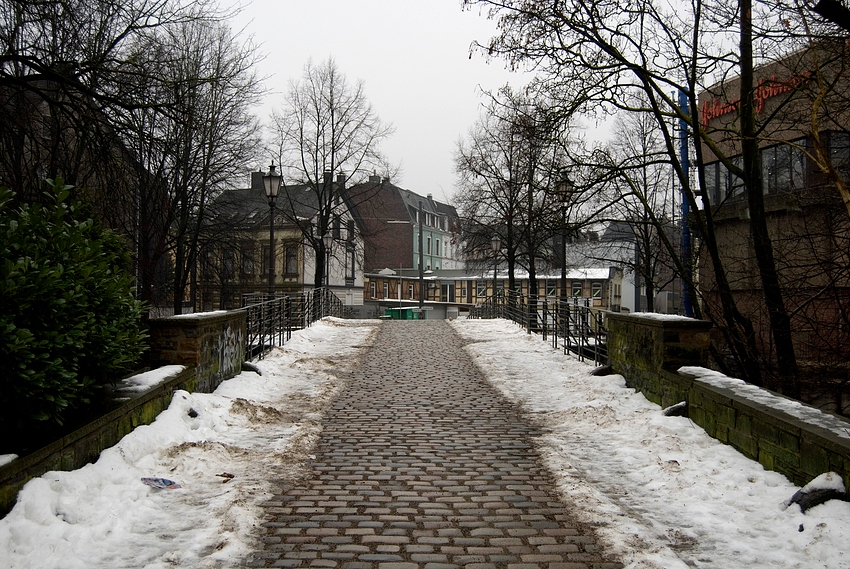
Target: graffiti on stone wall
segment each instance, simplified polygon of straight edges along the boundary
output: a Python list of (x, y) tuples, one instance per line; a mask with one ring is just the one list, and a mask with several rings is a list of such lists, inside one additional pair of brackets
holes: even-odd
[(219, 377), (224, 377), (233, 376), (241, 370), (241, 365), (244, 355), (244, 343), (243, 330), (239, 327), (234, 327), (227, 324), (220, 339), (219, 360), (218, 364)]

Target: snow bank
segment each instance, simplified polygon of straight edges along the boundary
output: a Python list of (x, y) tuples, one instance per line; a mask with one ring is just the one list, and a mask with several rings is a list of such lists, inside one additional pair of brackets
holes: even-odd
[(504, 320), (459, 320), (451, 324), (469, 343), (466, 348), (492, 384), (523, 409), (528, 419), (540, 425), (546, 432), (536, 443), (576, 517), (594, 526), (602, 541), (620, 555), (629, 569), (716, 568), (825, 569), (850, 568), (850, 504), (833, 500), (802, 513), (797, 505), (786, 505), (798, 489), (779, 473), (772, 472), (711, 437), (684, 417), (664, 417), (660, 408), (626, 385), (621, 375), (591, 376), (592, 367), (556, 350), (547, 343)]
[[(137, 428), (115, 446), (104, 451), (97, 462), (71, 472), (50, 472), (29, 482), (21, 491), (16, 506), (0, 523), (0, 567), (11, 569), (42, 569), (111, 568), (238, 567), (256, 546), (256, 526), (261, 523), (261, 503), (278, 491), (273, 481), (295, 478), (319, 430), (320, 415), (342, 383), (334, 374), (348, 365), (374, 327), (364, 322), (344, 323), (330, 319), (294, 334), (292, 341), (257, 364), (264, 376), (248, 372), (226, 381), (212, 394), (176, 392), (171, 404), (151, 425)], [(163, 477), (178, 482), (183, 488), (162, 491), (143, 484), (142, 477)]]

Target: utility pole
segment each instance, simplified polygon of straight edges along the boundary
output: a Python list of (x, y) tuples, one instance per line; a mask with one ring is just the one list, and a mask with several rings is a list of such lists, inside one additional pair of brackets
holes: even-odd
[[(684, 183), (681, 192), (681, 240), (683, 263), (686, 272), (682, 277), (683, 306), (686, 317), (694, 317), (692, 301), (693, 297), (691, 288), (692, 278), (692, 264), (691, 235), (689, 225), (689, 205), (686, 194)], [(688, 179), (689, 171), (689, 162), (687, 122), (684, 118), (680, 118), (680, 159), (685, 179)], [(689, 114), (687, 94), (680, 89), (679, 94), (679, 106), (684, 114)]]

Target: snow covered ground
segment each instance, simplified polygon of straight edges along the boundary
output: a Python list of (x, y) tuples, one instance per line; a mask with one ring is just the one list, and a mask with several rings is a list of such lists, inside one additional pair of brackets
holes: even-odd
[(508, 322), (495, 320), (453, 322), (455, 329), (472, 343), (467, 347), (492, 384), (524, 409), (529, 418), (547, 429), (539, 448), (563, 493), (579, 507), (573, 510), (581, 519), (595, 526), (602, 540), (618, 551), (630, 569), (702, 567), (706, 568), (850, 568), (850, 503), (832, 501), (802, 513), (797, 505), (785, 507), (798, 488), (780, 474), (764, 470), (762, 466), (712, 438), (684, 417), (664, 417), (659, 407), (625, 386), (622, 376), (591, 376), (591, 366), (582, 364)]
[[(171, 406), (152, 425), (136, 429), (94, 463), (74, 472), (51, 472), (27, 484), (14, 510), (0, 522), (0, 568), (237, 567), (254, 548), (262, 502), (274, 492), (278, 480), (296, 480), (319, 432), (321, 414), (342, 384), (334, 374), (352, 363), (378, 322), (328, 320), (295, 334), (292, 342), (258, 363), (262, 376), (247, 372), (222, 384), (214, 394), (178, 393)], [(711, 438), (685, 418), (664, 417), (657, 406), (625, 386), (621, 376), (591, 377), (590, 366), (565, 355), (507, 321), (457, 320), (451, 325), (471, 343), (466, 347), (493, 384), (525, 410), (528, 419), (546, 428), (538, 447), (577, 517), (595, 526), (602, 540), (633, 569), (719, 568), (850, 568), (850, 504), (834, 501), (801, 513), (798, 506), (785, 506), (798, 487)], [(183, 486), (174, 490), (157, 490), (141, 483), (143, 477), (165, 477)]]
[[(50, 472), (26, 484), (16, 506), (0, 523), (0, 569), (31, 569), (203, 568), (239, 566), (256, 546), (256, 526), (261, 523), (261, 503), (274, 493), (280, 481), (298, 477), (320, 430), (321, 414), (342, 384), (333, 373), (351, 364), (377, 324), (373, 321), (345, 321), (328, 319), (294, 335), (292, 341), (256, 364), (263, 376), (248, 371), (224, 383), (212, 394), (176, 393), (171, 405), (152, 425), (137, 428), (114, 447), (103, 452), (97, 462), (71, 472)], [(183, 486), (177, 490), (158, 490), (142, 483), (142, 477), (164, 477)]]

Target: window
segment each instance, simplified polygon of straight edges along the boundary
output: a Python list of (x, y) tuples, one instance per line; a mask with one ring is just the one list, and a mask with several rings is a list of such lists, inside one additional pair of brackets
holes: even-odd
[(437, 239), (435, 241), (435, 254), (436, 256), (440, 256), (441, 255), (440, 248), (440, 241), (441, 240)]
[(460, 287), (460, 296), (461, 302), (466, 302), (467, 296), (467, 287), (465, 283)]
[(232, 247), (228, 247), (223, 253), (222, 266), (222, 277), (225, 279), (229, 279), (234, 276), (235, 262), (235, 251)]
[(243, 275), (253, 275), (254, 271), (253, 243), (248, 242), (241, 244), (241, 268)]
[(830, 161), (835, 169), (846, 177), (849, 169), (850, 171), (850, 135), (845, 132), (830, 132), (828, 140)]
[(299, 273), (298, 268), (298, 246), (294, 243), (288, 243), (284, 245), (284, 274), (289, 275), (296, 275)]
[(591, 286), (591, 292), (592, 298), (597, 299), (602, 299), (602, 282), (593, 282)]
[(716, 205), (720, 203), (721, 199), (718, 193), (718, 174), (717, 176), (719, 162), (715, 162), (707, 165), (704, 168), (706, 193), (710, 204)]
[(408, 286), (408, 297), (411, 301), (412, 300), (414, 299), (414, 295), (415, 287), (414, 283), (409, 283)]
[(346, 237), (349, 241), (353, 241), (355, 236), (355, 225), (353, 219), (348, 219), (346, 225), (346, 233), (347, 231)]
[(383, 284), (383, 298), (388, 300), (389, 296), (389, 283), (385, 281)]
[(49, 112), (48, 113), (41, 115), (41, 131), (42, 137), (44, 141), (48, 142), (52, 141), (53, 135), (53, 125), (52, 118)]
[(806, 185), (806, 157), (805, 150), (806, 142), (804, 138), (792, 141), (787, 144), (782, 144), (765, 148), (761, 150), (763, 180), (765, 194), (771, 194), (801, 189)]
[(426, 239), (426, 249), (425, 253), (428, 255), (432, 255), (432, 239), (429, 235)]
[(583, 292), (583, 281), (572, 281), (572, 297), (581, 297)]
[(376, 284), (373, 280), (371, 283), (370, 281), (370, 298), (376, 298)]
[(454, 302), (455, 290), (454, 284), (441, 284), (441, 302)]
[(482, 298), (487, 296), (487, 282), (478, 281), (476, 284), (476, 297)]
[(545, 284), (546, 296), (556, 296), (556, 281), (552, 280), (547, 280)]
[(790, 171), (791, 175), (790, 184), (791, 189), (801, 189), (806, 187), (806, 165), (807, 159), (805, 151), (806, 143), (806, 139), (799, 139), (791, 143), (795, 145), (791, 149), (791, 167)]
[[(744, 188), (745, 190), (743, 179), (728, 171), (728, 194), (730, 198), (737, 198), (744, 195)], [(739, 168), (743, 168), (743, 164), (742, 157), (737, 156), (732, 159), (734, 165)]]
[(347, 243), (346, 252), (346, 260), (345, 275), (347, 283), (352, 285), (355, 278), (355, 265), (356, 261), (355, 252), (355, 247), (353, 243)]
[(268, 243), (261, 244), (261, 270), (263, 275), (269, 275), (269, 259), (270, 249)]
[(201, 258), (201, 271), (204, 279), (212, 279), (214, 272), (213, 257), (213, 253), (210, 251), (206, 251)]
[(772, 146), (761, 150), (763, 185), (763, 190), (765, 194), (770, 194), (789, 191), (791, 185), (792, 149), (789, 145), (781, 144), (783, 145)]
[(332, 226), (332, 234), (335, 241), (341, 239), (341, 220), (339, 215), (334, 215)]

